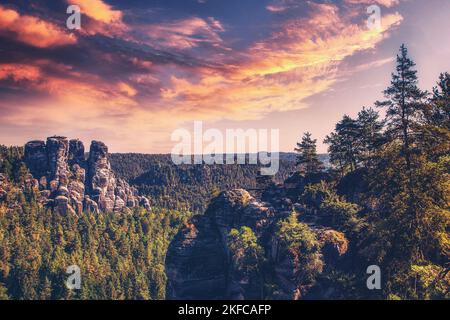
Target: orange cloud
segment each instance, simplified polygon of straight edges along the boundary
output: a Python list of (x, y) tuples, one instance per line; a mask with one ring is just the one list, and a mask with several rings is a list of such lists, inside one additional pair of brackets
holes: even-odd
[[(114, 112), (127, 110), (131, 107), (136, 105), (135, 101), (131, 99), (138, 92), (125, 82), (111, 83), (104, 79), (100, 79), (96, 76), (85, 74), (82, 75), (71, 70), (71, 67), (59, 64), (55, 64), (48, 60), (33, 61), (33, 65), (19, 64), (0, 64), (0, 80), (6, 80), (10, 79), (17, 84), (26, 80), (26, 84), (20, 84), (22, 89), (27, 89), (43, 92), (61, 102), (61, 105), (70, 104), (76, 105), (78, 109), (88, 106), (88, 108), (95, 107), (101, 103), (102, 108)], [(52, 76), (45, 73), (44, 68), (64, 71), (65, 77)]]
[(81, 13), (86, 15), (93, 19), (101, 22), (110, 24), (113, 23), (121, 22), (122, 16), (122, 12), (118, 10), (113, 10), (110, 5), (106, 4), (101, 0), (67, 0), (69, 4), (78, 5), (81, 9)]
[(25, 80), (32, 81), (36, 81), (41, 77), (41, 73), (39, 68), (32, 66), (20, 64), (0, 64), (0, 80), (11, 79), (15, 82), (19, 82)]
[(76, 43), (77, 39), (73, 34), (68, 34), (54, 24), (32, 16), (24, 15), (20, 15), (17, 11), (0, 6), (0, 33), (13, 33), (16, 37), (16, 39), (30, 45), (42, 48), (72, 44)]
[(118, 88), (119, 92), (123, 93), (131, 97), (135, 96), (137, 94), (137, 90), (132, 87), (126, 83), (125, 82), (121, 82), (118, 84)]
[(172, 87), (162, 89), (162, 96), (173, 109), (192, 119), (205, 118), (212, 119), (224, 118), (237, 120), (254, 119), (275, 111), (297, 110), (306, 106), (302, 101), (310, 96), (328, 89), (336, 82), (339, 63), (357, 52), (374, 48), (380, 42), (388, 36), (387, 31), (401, 22), (402, 18), (398, 13), (384, 16), (382, 30), (368, 30), (364, 22), (355, 24), (342, 17), (337, 6), (328, 4), (311, 4), (312, 12), (308, 18), (290, 20), (269, 38), (254, 45), (245, 55), (245, 61), (228, 67), (227, 74), (219, 71), (200, 70), (198, 76), (201, 80), (171, 76)]
[(68, 4), (78, 5), (81, 10), (81, 14), (85, 15), (92, 20), (83, 21), (81, 27), (81, 32), (91, 35), (98, 34), (102, 34), (110, 36), (124, 35), (123, 33), (127, 30), (127, 26), (122, 22), (123, 14), (120, 10), (115, 10), (108, 4), (101, 0), (66, 0)]

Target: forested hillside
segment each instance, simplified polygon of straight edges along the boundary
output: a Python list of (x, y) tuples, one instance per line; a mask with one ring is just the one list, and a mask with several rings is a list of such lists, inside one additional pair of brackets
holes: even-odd
[[(110, 158), (113, 170), (121, 177), (129, 181), (131, 185), (137, 187), (141, 194), (148, 195), (157, 206), (178, 209), (184, 208), (196, 213), (204, 211), (211, 198), (219, 192), (234, 188), (243, 188), (252, 189), (257, 187), (256, 179), (260, 165), (180, 165), (174, 165), (169, 155), (125, 154), (112, 153)], [(277, 182), (282, 182), (296, 170), (296, 157), (294, 153), (280, 153), (280, 168), (273, 180)], [(328, 160), (328, 155), (319, 155), (326, 164)]]
[[(167, 247), (183, 220), (189, 217), (189, 213), (155, 208), (150, 211), (140, 208), (135, 208), (128, 214), (119, 214), (111, 212), (84, 212), (80, 215), (62, 215), (42, 205), (38, 189), (26, 186), (27, 170), (15, 156), (17, 149), (13, 148), (9, 149), (2, 148), (2, 163), (12, 163), (12, 168), (19, 164), (22, 173), (12, 174), (8, 165), (2, 167), (0, 191), (4, 191), (0, 196), (0, 299), (164, 299), (166, 282), (164, 264)], [(70, 290), (66, 288), (67, 268), (72, 265), (77, 265), (81, 271), (81, 290)]]

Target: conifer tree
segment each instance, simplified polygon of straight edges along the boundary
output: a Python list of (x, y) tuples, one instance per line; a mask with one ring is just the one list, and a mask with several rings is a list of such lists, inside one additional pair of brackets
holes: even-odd
[(388, 129), (387, 133), (390, 140), (400, 139), (402, 143), (402, 151), (409, 171), (411, 167), (411, 149), (413, 141), (413, 130), (418, 120), (419, 114), (423, 104), (423, 100), (427, 95), (418, 88), (418, 81), (417, 72), (414, 68), (415, 64), (413, 60), (409, 58), (407, 47), (403, 44), (400, 49), (400, 53), (397, 57), (397, 62), (396, 71), (392, 75), (391, 85), (384, 91), (386, 101), (377, 101), (376, 106), (386, 109), (386, 117)]
[(371, 108), (367, 108), (363, 107), (363, 108), (359, 113), (356, 121), (358, 129), (357, 136), (358, 141), (360, 145), (360, 149), (358, 155), (359, 161), (364, 162), (366, 167), (372, 158), (375, 154), (377, 150), (382, 144), (384, 139), (383, 138), (382, 131), (384, 126), (384, 122), (379, 120), (379, 115), (376, 111)]
[(360, 156), (361, 142), (362, 141), (357, 121), (345, 114), (341, 121), (336, 124), (335, 132), (325, 138), (324, 143), (329, 144), (330, 161), (339, 167), (342, 175), (357, 168), (358, 164), (358, 160)]
[(433, 88), (433, 92), (432, 96), (422, 110), (422, 119), (420, 127), (419, 126), (418, 146), (422, 153), (427, 154), (429, 159), (435, 161), (449, 153), (450, 147), (450, 74), (446, 72), (447, 73), (441, 73), (437, 86)]
[(433, 96), (431, 99), (431, 111), (430, 118), (432, 124), (438, 127), (445, 128), (450, 130), (450, 74), (446, 72), (440, 74), (439, 80), (436, 87), (433, 88)]
[(323, 163), (319, 159), (317, 153), (317, 149), (316, 145), (317, 141), (316, 139), (312, 139), (311, 133), (307, 132), (303, 136), (301, 142), (297, 144), (297, 148), (294, 149), (298, 153), (297, 158), (297, 165), (301, 166), (302, 170), (307, 174), (311, 174), (320, 172), (323, 168)]

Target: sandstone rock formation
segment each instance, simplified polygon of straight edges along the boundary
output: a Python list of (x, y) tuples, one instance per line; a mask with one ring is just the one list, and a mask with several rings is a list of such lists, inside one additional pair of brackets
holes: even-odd
[[(175, 237), (169, 247), (166, 258), (166, 272), (168, 279), (166, 294), (168, 299), (261, 299), (261, 286), (256, 283), (252, 283), (249, 279), (233, 269), (227, 242), (227, 236), (232, 228), (238, 229), (243, 226), (250, 227), (257, 237), (273, 270), (271, 275), (273, 283), (278, 289), (280, 296), (295, 299), (301, 298), (309, 291), (309, 286), (303, 286), (299, 276), (302, 267), (293, 255), (282, 253), (288, 251), (282, 249), (273, 234), (276, 223), (289, 215), (292, 207), (287, 210), (283, 210), (284, 206), (288, 203), (287, 199), (274, 199), (275, 207), (272, 203), (258, 201), (246, 191), (242, 189), (236, 189), (222, 193), (212, 201), (204, 215), (195, 216)], [(334, 230), (326, 229), (316, 226), (311, 226), (324, 249), (323, 253), (325, 261), (329, 263), (338, 257), (345, 255), (348, 246), (348, 242), (343, 234)]]
[(45, 141), (30, 141), (25, 145), (26, 163), (29, 169), (33, 174), (34, 176), (38, 177), (42, 177), (47, 175), (48, 167), (48, 158)]
[(56, 136), (47, 138), (47, 141), (30, 141), (25, 146), (25, 162), (33, 176), (37, 179), (34, 183), (40, 188), (42, 197), (46, 199), (47, 204), (63, 214), (81, 214), (84, 209), (95, 213), (100, 210), (107, 211), (122, 212), (126, 207), (131, 208), (140, 205), (150, 208), (150, 203), (147, 198), (139, 196), (137, 190), (121, 179), (117, 179), (111, 167), (108, 157), (108, 147), (103, 143), (95, 140), (91, 144), (88, 159), (85, 161), (85, 149), (83, 143), (76, 139), (70, 141), (65, 137)]
[[(204, 215), (195, 216), (175, 238), (169, 248), (166, 259), (166, 272), (168, 276), (167, 299), (213, 299), (238, 298), (242, 295), (242, 289), (238, 279), (231, 279), (229, 256), (226, 239), (231, 229), (244, 225), (250, 226), (259, 233), (263, 232), (273, 217), (273, 212), (262, 204), (258, 202), (246, 191), (241, 188), (223, 193), (212, 202)], [(245, 299), (258, 298), (254, 292), (250, 293), (248, 289)]]

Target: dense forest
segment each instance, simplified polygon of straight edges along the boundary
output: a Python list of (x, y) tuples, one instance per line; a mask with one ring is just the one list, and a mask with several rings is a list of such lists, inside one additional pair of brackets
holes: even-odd
[[(171, 162), (170, 155), (128, 154), (113, 153), (110, 158), (112, 167), (118, 176), (127, 180), (143, 194), (149, 196), (155, 205), (167, 208), (187, 210), (197, 213), (203, 212), (212, 197), (221, 191), (236, 188), (253, 189), (258, 187), (255, 178), (258, 174), (260, 166), (247, 164), (243, 165), (176, 165)], [(296, 157), (294, 153), (280, 153), (280, 169), (274, 178), (274, 182), (282, 182), (296, 170)], [(319, 155), (320, 159), (327, 164), (328, 160), (328, 155)]]
[[(431, 93), (418, 88), (418, 78), (414, 63), (409, 57), (406, 47), (402, 45), (390, 84), (384, 92), (385, 99), (361, 110), (355, 118), (345, 115), (325, 140), (329, 147), (329, 167), (316, 152), (316, 140), (307, 132), (296, 147), (297, 157), (282, 160), (281, 171), (274, 181), (281, 183), (292, 180), (302, 181), (289, 197), (296, 203), (290, 216), (277, 222), (274, 233), (287, 254), (294, 254), (301, 267), (301, 278), (310, 288), (313, 296), (315, 286), (340, 286), (342, 294), (339, 298), (418, 299), (450, 299), (450, 73), (442, 73)], [(9, 185), (7, 193), (0, 187), (0, 299), (164, 299), (166, 286), (165, 262), (166, 252), (173, 238), (194, 212), (202, 212), (211, 198), (227, 188), (241, 187), (251, 189), (260, 186), (256, 166), (173, 166), (166, 157), (130, 154), (112, 154), (111, 160), (114, 170), (145, 194), (152, 196), (153, 209), (134, 208), (128, 215), (105, 212), (63, 216), (40, 204), (37, 188), (28, 183), (29, 173), (23, 161), (23, 149), (14, 147), (0, 147), (0, 182)], [(257, 281), (265, 281), (268, 260), (252, 230), (245, 227), (231, 230), (228, 239), (231, 257), (236, 269), (243, 274), (260, 274)], [(335, 269), (324, 264), (320, 250), (321, 245), (309, 226), (312, 222), (338, 231), (336, 240), (349, 246), (348, 259)], [(378, 265), (382, 271), (383, 288), (368, 295), (357, 284), (362, 281), (357, 277), (369, 265)], [(66, 267), (73, 264), (81, 266), (83, 280), (81, 290), (70, 291), (65, 287)], [(268, 192), (257, 195), (269, 202), (274, 191), (281, 187), (269, 181), (264, 186)], [(273, 289), (265, 298), (284, 298)]]

